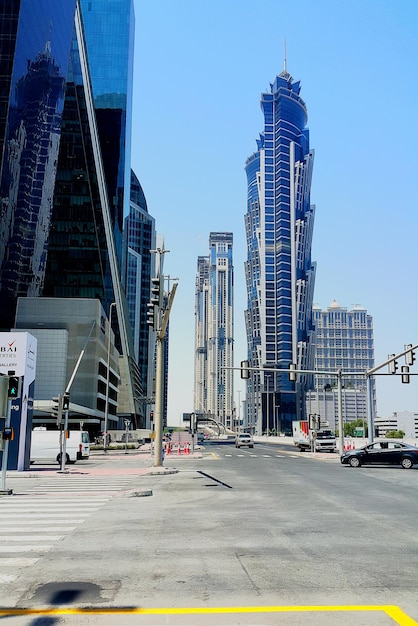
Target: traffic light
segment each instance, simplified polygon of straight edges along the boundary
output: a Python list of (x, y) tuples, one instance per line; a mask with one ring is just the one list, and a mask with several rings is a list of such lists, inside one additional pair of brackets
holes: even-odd
[(294, 382), (297, 380), (297, 374), (295, 370), (296, 370), (296, 364), (292, 363), (290, 363), (289, 366), (289, 381)]
[(162, 279), (161, 275), (151, 279), (151, 303), (157, 307), (162, 308), (163, 289), (162, 288)]
[(388, 355), (388, 359), (392, 359), (388, 364), (390, 374), (396, 374), (396, 372), (398, 368), (398, 363), (396, 359), (395, 361), (395, 354)]
[(53, 402), (51, 411), (52, 415), (52, 416), (56, 418), (57, 426), (58, 426), (62, 423), (63, 403), (63, 397), (64, 396), (60, 395), (57, 397), (52, 398), (52, 402)]
[(412, 344), (408, 344), (406, 347), (406, 349), (411, 349), (406, 353), (405, 358), (406, 362), (408, 366), (412, 366), (414, 364), (415, 358), (415, 353), (412, 349)]
[(20, 378), (15, 376), (11, 376), (8, 380), (8, 398), (15, 399), (13, 398), (18, 398), (20, 395), (20, 391), (19, 386), (20, 382)]
[(247, 360), (243, 360), (245, 361), (241, 361), (241, 379), (248, 380), (250, 377), (249, 365), (249, 361)]
[(69, 393), (65, 393), (63, 396), (62, 407), (64, 412), (65, 411), (69, 410)]
[(401, 379), (402, 383), (410, 383), (409, 366), (407, 365), (405, 365), (401, 367)]
[(156, 329), (157, 325), (157, 307), (153, 304), (148, 302), (147, 307), (147, 323), (151, 328)]
[(319, 430), (321, 425), (320, 416), (319, 414), (309, 414), (309, 429), (312, 430)]

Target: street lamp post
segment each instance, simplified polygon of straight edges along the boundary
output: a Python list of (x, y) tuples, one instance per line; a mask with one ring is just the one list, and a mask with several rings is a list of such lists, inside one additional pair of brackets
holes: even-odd
[(238, 432), (242, 431), (241, 430), (241, 399), (240, 401), (241, 391), (239, 390), (237, 391), (238, 395)]
[(266, 435), (269, 436), (270, 432), (270, 386), (271, 374), (267, 374), (266, 376), (267, 386), (266, 407), (267, 407), (266, 414)]
[(109, 393), (110, 375), (110, 358), (111, 336), (112, 308), (116, 306), (116, 302), (110, 303), (109, 314), (108, 339), (107, 350), (107, 372), (106, 389), (105, 412), (104, 426), (103, 443), (103, 449), (106, 453), (108, 421)]

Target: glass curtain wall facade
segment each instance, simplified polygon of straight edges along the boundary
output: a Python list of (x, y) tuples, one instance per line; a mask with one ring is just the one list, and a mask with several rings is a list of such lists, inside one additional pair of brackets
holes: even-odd
[(233, 233), (211, 232), (209, 239), (210, 257), (199, 257), (196, 284), (196, 325), (195, 348), (195, 412), (203, 412), (223, 424), (225, 428), (234, 429), (233, 390), (233, 369), (227, 369), (233, 367), (233, 255)]
[(129, 214), (131, 108), (133, 53), (133, 0), (21, 0), (21, 2), (2, 3), (0, 50), (3, 71), (11, 71), (13, 54), (13, 69), (9, 82), (3, 83), (9, 90), (8, 104), (3, 103), (3, 149), (0, 188), (1, 197), (0, 256), (0, 291), (3, 303), (0, 314), (0, 325), (7, 330), (13, 325), (17, 298), (29, 296), (99, 299), (108, 315), (114, 301), (117, 314), (111, 319), (117, 346), (124, 362), (126, 401), (119, 409), (123, 417), (134, 416), (141, 412), (137, 399), (142, 396), (141, 380), (136, 361), (128, 307), (121, 279), (123, 249), (122, 234), (124, 220)]
[(55, 178), (61, 134), (66, 81), (76, 5), (76, 0), (64, 2), (49, 0), (42, 1), (22, 0), (18, 2), (2, 3), (0, 22), (0, 56), (2, 71), (2, 104), (0, 125), (2, 146), (0, 182), (1, 205), (0, 210), (0, 294), (2, 301), (0, 312), (0, 327), (7, 330), (13, 325), (18, 297), (42, 295), (44, 284)]
[(314, 153), (310, 149), (306, 106), (300, 95), (300, 85), (285, 69), (270, 86), (270, 92), (261, 94), (261, 106), (264, 116), (264, 129), (257, 141), (257, 151), (247, 159), (245, 167), (247, 178), (247, 211), (245, 218), (247, 245), (247, 258), (245, 265), (247, 296), (247, 308), (245, 315), (249, 365), (258, 370), (252, 373), (247, 385), (247, 425), (259, 434), (275, 429), (291, 433), (291, 420), (304, 418), (303, 397), (306, 389), (312, 386), (312, 378), (306, 375), (298, 376), (297, 384), (289, 381), (288, 373), (281, 373), (273, 370), (288, 369), (290, 363), (295, 363), (298, 369), (312, 369), (314, 363), (312, 313), (315, 265), (311, 260), (311, 251), (314, 217), (314, 208), (310, 203), (310, 192)]
[(122, 256), (122, 240), (123, 220), (129, 215), (130, 205), (132, 110), (133, 61), (134, 57), (134, 15), (133, 0), (80, 0), (96, 115), (102, 155), (111, 208), (117, 255), (120, 263)]
[(147, 305), (151, 297), (151, 279), (154, 275), (154, 259), (150, 251), (156, 248), (155, 220), (148, 212), (145, 196), (139, 181), (135, 174), (131, 171), (131, 204), (129, 217), (125, 221), (124, 237), (126, 252), (123, 274), (131, 324), (133, 333), (135, 356), (141, 376), (142, 386), (142, 393), (141, 402), (147, 423), (149, 423), (151, 403), (146, 401), (153, 395), (154, 345), (147, 322)]
[(129, 214), (131, 106), (134, 20), (132, 0), (80, 0), (82, 36), (74, 30), (65, 104), (62, 146), (59, 156), (57, 183), (54, 201), (53, 234), (48, 255), (47, 282), (44, 295), (59, 297), (98, 297), (107, 312), (113, 301), (120, 300), (119, 326), (127, 326), (122, 330), (115, 321), (114, 328), (117, 337), (124, 335), (118, 344), (128, 343), (130, 354), (133, 349), (132, 333), (128, 323), (128, 313), (124, 295), (114, 283), (120, 281), (122, 266), (122, 236), (124, 220)]

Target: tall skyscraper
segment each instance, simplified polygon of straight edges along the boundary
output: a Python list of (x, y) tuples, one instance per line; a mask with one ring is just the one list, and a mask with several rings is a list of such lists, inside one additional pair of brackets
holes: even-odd
[[(342, 307), (334, 300), (330, 306), (324, 310), (317, 306), (313, 306), (313, 319), (316, 331), (315, 370), (319, 372), (342, 372), (342, 410), (344, 423), (360, 419), (367, 421), (367, 393), (365, 372), (374, 367), (374, 348), (373, 319), (366, 309), (357, 304), (352, 310)], [(338, 426), (338, 399), (336, 377), (316, 373), (314, 390), (307, 392), (306, 401), (307, 413), (316, 413), (333, 428)], [(376, 390), (374, 377), (370, 378), (373, 417), (376, 415)]]
[(21, 2), (3, 3), (0, 27), (0, 56), (2, 71), (1, 146), (0, 199), (0, 295), (2, 302), (0, 309), (0, 327), (7, 331), (13, 325), (17, 298), (42, 295), (44, 284), (55, 179), (61, 131), (65, 92), (76, 6), (76, 1), (62, 2), (21, 0)]
[(195, 323), (195, 376), (194, 399), (195, 412), (208, 414), (227, 428), (234, 429), (233, 390), (233, 354), (233, 255), (233, 234), (228, 232), (211, 232), (209, 239), (209, 257), (198, 257), (196, 284)]
[(247, 382), (247, 424), (259, 433), (276, 428), (290, 432), (292, 420), (302, 418), (304, 411), (303, 392), (313, 383), (309, 376), (298, 376), (298, 383), (290, 382), (288, 374), (276, 370), (288, 369), (290, 363), (295, 363), (298, 369), (312, 369), (314, 354), (312, 338), (312, 307), (315, 272), (315, 264), (310, 260), (314, 218), (314, 208), (310, 203), (310, 192), (313, 161), (313, 153), (310, 149), (306, 106), (300, 95), (300, 86), (287, 71), (286, 66), (270, 86), (270, 92), (261, 94), (261, 106), (264, 116), (264, 129), (257, 141), (257, 151), (248, 158), (245, 165), (248, 188), (245, 222), (247, 245), (247, 257), (245, 268), (248, 307), (245, 313), (249, 363), (251, 368), (257, 368)]
[[(136, 361), (139, 369), (142, 383), (142, 393), (141, 402), (143, 407), (148, 406), (147, 402), (154, 394), (153, 389), (154, 369), (154, 340), (147, 324), (147, 305), (150, 301), (151, 295), (150, 291), (151, 279), (155, 275), (154, 264), (154, 256), (150, 251), (156, 248), (155, 220), (148, 212), (146, 198), (138, 179), (132, 170), (131, 175), (131, 205), (129, 217), (125, 219), (124, 238), (126, 250), (124, 256), (124, 268), (123, 273), (130, 318), (133, 334)], [(148, 421), (150, 410), (144, 410)]]
[(8, 99), (1, 102), (0, 129), (4, 128), (2, 162), (0, 176), (1, 213), (0, 242), (0, 294), (3, 303), (0, 314), (0, 326), (6, 330), (13, 326), (17, 297), (95, 298), (100, 301), (108, 316), (113, 302), (117, 313), (111, 320), (121, 358), (121, 372), (126, 401), (120, 412), (134, 420), (142, 410), (138, 400), (142, 395), (140, 373), (136, 363), (134, 342), (126, 297), (122, 284), (123, 246), (123, 226), (130, 209), (130, 153), (133, 46), (133, 0), (22, 0), (14, 3), (2, 3), (1, 10), (11, 21), (1, 20), (0, 56), (6, 74), (4, 84), (10, 86)]

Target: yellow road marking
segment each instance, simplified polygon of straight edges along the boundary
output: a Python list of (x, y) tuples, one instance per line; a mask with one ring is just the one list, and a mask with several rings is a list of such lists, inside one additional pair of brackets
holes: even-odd
[(218, 455), (213, 452), (209, 453), (214, 457), (215, 460), (218, 460), (219, 456), (218, 458)]
[(263, 613), (318, 612), (384, 612), (400, 626), (418, 626), (418, 622), (412, 619), (397, 606), (393, 605), (365, 605), (341, 606), (319, 605), (317, 606), (259, 606), (237, 607), (213, 607), (201, 608), (197, 607), (169, 608), (147, 608), (133, 607), (125, 608), (121, 607), (95, 608), (20, 608), (0, 609), (0, 615), (67, 615), (100, 614), (125, 615), (129, 614), (148, 615), (168, 615), (242, 613)]

